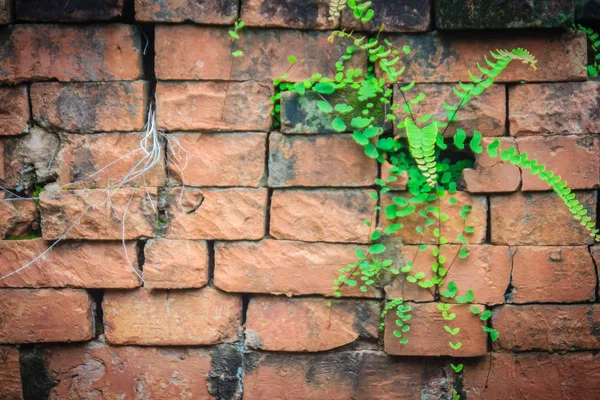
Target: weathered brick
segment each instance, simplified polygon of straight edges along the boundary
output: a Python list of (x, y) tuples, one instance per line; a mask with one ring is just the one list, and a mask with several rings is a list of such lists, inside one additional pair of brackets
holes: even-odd
[(0, 343), (24, 343), (85, 341), (91, 339), (93, 335), (92, 322), (92, 300), (88, 293), (82, 290), (72, 289), (0, 289), (0, 303), (2, 307), (0, 314), (2, 322), (0, 326)]
[(4, 138), (0, 139), (0, 185), (20, 191), (27, 190), (31, 193), (35, 183), (45, 182), (50, 181), (55, 179), (55, 174), (53, 161), (60, 147), (59, 139), (57, 135), (50, 134), (41, 128), (33, 126), (27, 135), (16, 137)]
[(205, 286), (208, 280), (208, 251), (206, 242), (202, 241), (158, 239), (160, 240), (149, 240), (144, 248), (145, 261), (143, 267), (143, 277), (147, 285), (153, 289), (186, 288), (199, 288)]
[(468, 394), (469, 400), (497, 400), (508, 399), (531, 400), (594, 399), (600, 391), (600, 354), (581, 352), (568, 354), (526, 353), (522, 354), (500, 353), (491, 353), (492, 360), (488, 357), (478, 359), (465, 364), (464, 374), (464, 387)]
[[(500, 157), (493, 158), (485, 151), (476, 156), (475, 169), (467, 169), (463, 170), (463, 186), (465, 191), (472, 193), (491, 193), (512, 192), (517, 191), (521, 184), (521, 171), (519, 167), (513, 165), (507, 161), (503, 161)], [(516, 147), (516, 140), (512, 138), (500, 138), (500, 150), (506, 150), (512, 147)], [(487, 138), (483, 138), (481, 145), (486, 148), (494, 139)]]
[(0, 192), (0, 240), (7, 237), (11, 238), (24, 237), (32, 234), (39, 229), (37, 208), (33, 201), (9, 201), (7, 196), (4, 192)]
[(238, 2), (234, 0), (212, 0), (199, 2), (192, 0), (135, 0), (135, 16), (136, 20), (144, 22), (184, 22), (191, 21), (195, 23), (206, 24), (219, 24), (232, 25), (236, 19), (238, 14)]
[(292, 28), (299, 29), (334, 29), (338, 27), (339, 19), (329, 20), (329, 0), (312, 0), (300, 3), (292, 0), (250, 0), (242, 3), (240, 19), (245, 22), (247, 26)]
[(211, 369), (212, 356), (207, 349), (191, 348), (112, 346), (98, 342), (91, 342), (82, 345), (64, 346), (54, 346), (42, 349), (43, 359), (50, 377), (57, 383), (50, 391), (49, 398), (66, 399), (82, 398), (91, 399), (100, 397), (108, 399), (146, 397), (161, 399), (213, 399), (208, 391), (207, 376)]
[(363, 23), (355, 19), (352, 11), (347, 7), (342, 14), (341, 27), (350, 30), (357, 30), (362, 31), (367, 30), (372, 32), (381, 29), (385, 32), (420, 32), (430, 30), (431, 24), (432, 0), (401, 0), (403, 1), (385, 2), (374, 2), (371, 6), (375, 13), (371, 21), (367, 23)]
[(437, 358), (405, 358), (389, 357), (384, 352), (362, 350), (359, 351), (329, 352), (324, 354), (300, 354), (248, 353), (246, 360), (253, 360), (252, 364), (247, 362), (244, 381), (244, 398), (250, 400), (292, 399), (301, 400), (327, 399), (332, 400), (365, 399), (381, 400), (392, 399), (399, 400), (437, 398), (442, 398), (448, 387), (446, 366)]
[(29, 120), (30, 112), (27, 88), (25, 85), (10, 87), (0, 87), (0, 136), (18, 135), (27, 132), (29, 128)]
[[(595, 264), (596, 265), (598, 274), (598, 279), (600, 282), (600, 269), (598, 269), (598, 267), (600, 264), (600, 245), (594, 245), (596, 246), (592, 246), (589, 248)], [(597, 295), (599, 299), (600, 297), (600, 288), (599, 286)]]
[[(446, 245), (441, 247), (440, 255), (447, 260), (442, 266), (448, 270), (442, 290), (446, 290), (448, 282), (455, 282), (459, 289), (459, 295), (464, 295), (467, 290), (473, 290), (475, 297), (475, 302), (480, 304), (495, 305), (504, 303), (506, 290), (508, 289), (511, 277), (512, 261), (512, 250), (506, 246), (476, 245)], [(469, 256), (462, 260), (457, 254), (463, 247), (469, 251)], [(455, 302), (454, 300), (442, 297), (444, 301)]]
[(500, 337), (496, 343), (497, 348), (513, 351), (528, 351), (532, 350), (553, 351), (565, 351), (593, 349), (600, 349), (600, 334), (597, 329), (600, 324), (600, 305), (527, 305), (519, 306), (507, 305), (494, 309), (492, 319), (492, 324), (500, 333)]
[[(139, 273), (135, 242), (126, 242), (127, 251), (132, 267), (128, 263), (122, 243), (118, 242), (76, 242), (66, 241), (58, 244), (38, 261), (32, 264), (20, 272), (0, 282), (0, 287), (70, 287), (93, 288), (132, 288), (140, 286), (140, 281), (133, 268)], [(49, 244), (40, 239), (0, 241), (0, 276), (3, 276), (27, 264), (49, 248)]]
[[(381, 205), (382, 209), (380, 224), (383, 229), (394, 223), (402, 223), (404, 227), (389, 236), (400, 238), (405, 244), (428, 243), (439, 243), (439, 238), (434, 236), (433, 230), (439, 227), (441, 236), (446, 237), (449, 243), (459, 243), (458, 235), (463, 234), (470, 244), (484, 243), (486, 235), (488, 202), (485, 196), (471, 195), (465, 192), (457, 192), (440, 200), (439, 205), (442, 213), (447, 214), (449, 218), (445, 221), (425, 227), (425, 219), (417, 212), (426, 208), (424, 204), (417, 204), (415, 212), (407, 216), (390, 220), (384, 215), (386, 206), (393, 204), (393, 197), (402, 197), (408, 200), (413, 196), (405, 192), (390, 192), (382, 197)], [(465, 204), (473, 206), (465, 222), (459, 214)], [(464, 233), (464, 226), (474, 226), (475, 231), (471, 233)], [(448, 197), (454, 197), (457, 201), (456, 205), (449, 204)], [(420, 225), (424, 231), (424, 236), (415, 230)], [(433, 204), (438, 205), (438, 201)]]
[(289, 136), (278, 133), (271, 133), (269, 141), (269, 186), (276, 187), (301, 186), (344, 186), (351, 187), (372, 185), (377, 175), (377, 162), (365, 155), (363, 150), (350, 135), (342, 134), (304, 137), (300, 136)]
[(270, 221), (270, 234), (277, 239), (299, 240), (311, 242), (343, 242), (368, 243), (371, 228), (365, 225), (364, 220), (373, 220), (376, 201), (369, 196), (376, 191), (368, 190), (275, 190), (271, 198)]
[(591, 301), (595, 300), (596, 274), (594, 263), (586, 246), (569, 247), (520, 246), (516, 250), (513, 261), (512, 283), (513, 289), (510, 295), (513, 303), (548, 302), (568, 302)]
[(600, 5), (594, 0), (575, 0), (575, 20), (579, 22), (585, 22), (587, 23), (592, 22), (597, 22), (600, 18)]
[(517, 32), (513, 33), (502, 31), (500, 32), (480, 32), (476, 41), (472, 32), (458, 32), (448, 33), (434, 32), (421, 35), (391, 35), (387, 38), (397, 47), (408, 45), (412, 50), (411, 55), (402, 58), (408, 72), (404, 79), (420, 82), (470, 82), (468, 69), (478, 76), (477, 63), (484, 63), (484, 56), (489, 54), (489, 50), (502, 49), (525, 48), (531, 51), (538, 61), (537, 65), (539, 69), (535, 71), (515, 60), (495, 81), (499, 82), (518, 82), (522, 81), (537, 82), (587, 80), (586, 61), (586, 36), (579, 32), (564, 31), (550, 32)]
[(510, 0), (501, 4), (483, 0), (478, 0), (467, 2), (456, 0), (436, 0), (436, 28), (441, 29), (495, 29), (518, 28), (570, 28), (573, 23), (574, 13), (573, 1), (569, 0), (549, 0), (525, 2), (518, 0)]
[(388, 182), (387, 186), (392, 189), (399, 190), (406, 190), (408, 181), (408, 174), (406, 171), (399, 175), (391, 173), (390, 170), (393, 166), (389, 162), (385, 161), (381, 166), (381, 178), (387, 182), (391, 176), (395, 176), (397, 179), (394, 181)]
[(376, 301), (346, 300), (335, 300), (330, 308), (324, 298), (294, 298), (258, 296), (251, 298), (247, 313), (245, 334), (247, 343), (251, 348), (269, 351), (306, 351), (311, 352), (328, 350), (351, 343), (360, 338), (367, 339), (377, 338), (379, 315), (379, 305)]
[(64, 83), (52, 82), (32, 84), (30, 93), (34, 120), (42, 127), (84, 133), (122, 131), (140, 131), (144, 126), (147, 109), (147, 82), (141, 81), (134, 82), (115, 82), (101, 83), (97, 82), (77, 83)]
[[(317, 72), (333, 76), (335, 62), (346, 53), (346, 44), (350, 43), (337, 39), (333, 45), (328, 40), (329, 32), (307, 31), (245, 29), (238, 40), (233, 42), (228, 33), (228, 28), (222, 28), (186, 25), (174, 26), (157, 26), (156, 31), (156, 77), (162, 80), (254, 80), (268, 82), (283, 75), (289, 68), (288, 56), (293, 55), (300, 61), (290, 69), (287, 80), (295, 82), (307, 79)], [(366, 56), (358, 54), (346, 64), (346, 68), (357, 67), (366, 70)], [(243, 57), (232, 58), (231, 53), (234, 49), (241, 49), (244, 53)], [(245, 112), (241, 115), (246, 116), (250, 113)]]
[[(517, 138), (517, 142), (520, 152), (527, 153), (530, 158), (537, 159), (540, 164), (546, 165), (548, 170), (551, 170), (568, 182), (569, 187), (573, 189), (590, 189), (600, 187), (600, 171), (598, 167), (600, 160), (599, 154), (600, 150), (598, 137), (586, 136), (557, 136), (551, 137), (539, 136)], [(546, 183), (525, 169), (523, 173), (523, 191), (534, 190), (552, 190)]]
[(125, 12), (125, 0), (85, 1), (75, 1), (64, 3), (53, 1), (25, 0), (15, 0), (15, 12), (17, 21), (64, 22), (79, 22), (102, 21), (113, 20), (121, 18)]
[(185, 188), (182, 197), (180, 188), (175, 188), (170, 193), (170, 204), (167, 212), (169, 221), (166, 237), (172, 239), (206, 239), (229, 240), (258, 240), (264, 237), (267, 202), (267, 189), (207, 189)]
[(7, 346), (0, 346), (0, 398), (8, 400), (22, 400), (23, 398), (21, 377), (20, 373), (19, 354), (17, 347)]
[[(281, 133), (309, 134), (338, 133), (332, 126), (334, 118), (340, 117), (346, 124), (348, 132), (352, 132), (351, 121), (365, 109), (372, 99), (360, 101), (357, 91), (349, 88), (343, 88), (329, 95), (324, 95), (308, 90), (303, 96), (293, 91), (282, 91), (280, 100), (281, 104), (280, 116), (281, 128)], [(324, 99), (333, 106), (337, 104), (346, 104), (353, 107), (353, 111), (345, 114), (323, 113), (318, 107), (317, 102)], [(381, 105), (372, 108), (370, 116), (374, 118), (373, 125), (391, 129), (385, 121), (384, 109)]]
[[(451, 125), (445, 132), (445, 137), (452, 137), (458, 128), (465, 130), (468, 136), (472, 136), (473, 131), (480, 131), (483, 136), (503, 136), (505, 132), (506, 110), (506, 100), (505, 85), (493, 85), (480, 96), (474, 96), (470, 102), (461, 107), (457, 115), (459, 123)], [(422, 102), (412, 106), (413, 115), (418, 118), (428, 113), (434, 118), (440, 120), (445, 120), (448, 111), (443, 107), (444, 102), (456, 105), (461, 102), (453, 93), (454, 85), (442, 84), (420, 84), (415, 92), (408, 92), (407, 101), (411, 99), (421, 92), (426, 96)], [(394, 103), (401, 105), (405, 102), (397, 85), (394, 89)], [(393, 111), (400, 121), (411, 116), (400, 107)], [(400, 130), (395, 126), (397, 134), (405, 135), (404, 129)]]
[[(83, 135), (60, 134), (61, 144), (60, 150), (56, 157), (56, 163), (61, 186), (67, 185), (71, 189), (87, 187), (92, 188), (105, 187), (128, 176), (128, 175), (146, 154), (140, 146), (140, 138), (137, 134), (127, 133), (112, 133), (108, 134)], [(161, 157), (155, 166), (142, 176), (123, 185), (124, 186), (144, 186), (153, 187), (163, 185), (166, 179), (164, 158)], [(140, 165), (136, 170), (141, 170)]]
[[(395, 263), (389, 267), (399, 271), (410, 260), (414, 265), (411, 275), (421, 272), (425, 274), (424, 279), (430, 279), (434, 276), (432, 268), (438, 257), (433, 256), (432, 250), (438, 246), (430, 246), (428, 249), (419, 251), (419, 246), (413, 245), (402, 245), (400, 238), (385, 238), (384, 243), (387, 249), (383, 256), (387, 259), (391, 259)], [(413, 301), (433, 301), (435, 290), (423, 288), (416, 284), (407, 282), (405, 278), (405, 274), (401, 273), (385, 283), (384, 290), (388, 298), (395, 299), (401, 299)]]
[(509, 110), (510, 132), (511, 136), (537, 135), (542, 134), (546, 135), (569, 134), (594, 134), (600, 132), (600, 118), (598, 118), (600, 82), (568, 82), (557, 84), (531, 84), (514, 86), (509, 89)]
[[(215, 247), (215, 264), (214, 281), (217, 288), (230, 292), (266, 293), (292, 295), (305, 295), (318, 294), (332, 297), (334, 282), (340, 274), (339, 270), (356, 261), (355, 251), (358, 246), (345, 244), (309, 243), (266, 239), (260, 242), (249, 242), (217, 243)], [(343, 296), (364, 297), (379, 296), (376, 291), (370, 290), (366, 293), (361, 292), (358, 287), (344, 286), (341, 291)]]
[[(399, 329), (396, 323), (397, 316), (394, 309), (386, 314), (384, 343), (385, 352), (391, 355), (414, 356), (440, 356), (473, 357), (485, 355), (487, 351), (487, 335), (482, 328), (482, 323), (479, 318), (471, 312), (468, 305), (452, 305), (450, 313), (456, 313), (456, 318), (450, 323), (442, 318), (441, 312), (438, 308), (437, 303), (407, 303), (411, 308), (410, 330), (402, 335), (409, 342), (402, 345), (392, 331)], [(460, 327), (460, 333), (455, 336), (450, 336), (444, 329), (445, 324), (451, 327)], [(453, 350), (449, 345), (449, 340), (462, 343), (461, 349)], [(477, 305), (482, 311), (484, 306)]]
[(203, 345), (219, 343), (233, 340), (240, 323), (242, 302), (240, 296), (224, 293), (207, 287), (199, 290), (172, 291), (162, 290), (151, 291), (145, 288), (129, 291), (114, 291), (106, 292), (102, 304), (104, 315), (105, 335), (109, 343), (116, 344), (161, 345)]
[[(156, 188), (141, 189), (127, 188), (122, 188), (117, 191), (106, 191), (109, 189), (80, 190), (53, 192), (41, 192), (40, 200), (42, 235), (45, 240), (56, 240), (62, 237), (73, 239), (113, 240), (120, 239), (135, 239), (152, 236), (156, 218), (150, 198), (156, 208)], [(125, 222), (121, 221), (126, 210)], [(123, 223), (126, 227), (123, 233)]]
[[(490, 197), (491, 227), (491, 242), (495, 244), (546, 245), (568, 245), (591, 244), (593, 239), (580, 223), (574, 219), (569, 210), (560, 198), (554, 192), (548, 193), (518, 193), (507, 195), (495, 195)], [(577, 198), (587, 211), (593, 221), (596, 217), (596, 208), (597, 196), (595, 192), (583, 191), (576, 192)]]
[(20, 24), (12, 26), (0, 28), (4, 39), (0, 47), (0, 81), (14, 83), (33, 80), (90, 81), (134, 80), (141, 78), (141, 38), (133, 26), (120, 24), (100, 25), (60, 25), (42, 24), (34, 25)]
[(158, 125), (162, 128), (169, 131), (179, 130), (216, 131), (268, 131), (271, 126), (271, 112), (272, 106), (270, 102), (272, 91), (270, 86), (258, 82), (249, 81), (241, 82), (158, 82), (156, 92), (159, 112), (157, 116)]
[[(169, 162), (169, 176), (178, 184), (184, 183), (193, 186), (241, 186), (258, 187), (265, 181), (266, 133), (252, 132), (250, 133), (228, 134), (201, 134), (195, 133), (170, 135), (170, 137), (177, 140), (188, 153), (179, 155), (179, 162), (171, 155)], [(182, 165), (188, 166), (181, 172)], [(195, 149), (203, 149), (200, 151), (192, 151)]]
[(13, 0), (0, 0), (0, 24), (9, 24), (13, 22), (13, 11), (12, 11), (14, 7), (13, 2)]

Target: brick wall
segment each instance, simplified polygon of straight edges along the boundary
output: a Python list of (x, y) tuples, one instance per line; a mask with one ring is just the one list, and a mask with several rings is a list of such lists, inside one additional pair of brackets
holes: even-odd
[[(433, 295), (423, 289), (403, 289), (403, 281), (393, 281), (379, 291), (348, 291), (329, 308), (326, 303), (339, 269), (354, 260), (355, 249), (370, 242), (362, 221), (372, 216), (374, 180), (386, 170), (367, 157), (349, 135), (333, 133), (311, 105), (288, 93), (281, 98), (281, 127), (275, 131), (271, 114), (272, 80), (286, 71), (288, 54), (306, 60), (289, 73), (292, 82), (329, 70), (345, 48), (327, 41), (330, 30), (340, 28), (376, 31), (383, 22), (387, 39), (415, 50), (404, 62), (429, 98), (421, 107), (440, 107), (443, 98), (490, 49), (526, 47), (539, 59), (537, 73), (513, 64), (487, 93), (461, 112), (466, 129), (483, 131), (485, 143), (495, 136), (544, 163), (568, 181), (595, 220), (600, 186), (600, 81), (586, 81), (587, 48), (585, 35), (565, 29), (577, 18), (597, 27), (600, 7), (594, 0), (560, 0), (521, 2), (434, 0), (374, 1), (375, 20), (359, 28), (347, 11), (334, 21), (327, 20), (328, 1), (318, 0), (154, 0), (66, 1), (0, 0), (0, 113), (0, 186), (30, 196), (36, 186), (55, 187), (75, 182), (136, 149), (150, 102), (156, 94), (158, 125), (188, 151), (188, 166), (183, 175), (165, 154), (143, 181), (132, 182), (108, 202), (94, 203), (111, 177), (124, 175), (137, 163), (136, 155), (111, 165), (86, 183), (74, 185), (80, 196), (42, 196), (39, 202), (0, 201), (0, 275), (8, 274), (43, 253), (68, 230), (67, 236), (40, 261), (0, 282), (0, 399), (293, 399), (446, 399), (453, 381), (448, 347)], [(600, 391), (600, 311), (598, 279), (599, 246), (595, 246), (554, 193), (525, 171), (482, 154), (476, 160), (476, 170), (466, 170), (456, 210), (446, 210), (451, 217), (467, 202), (474, 204), (470, 219), (476, 230), (468, 245), (471, 256), (456, 263), (447, 279), (474, 290), (479, 307), (493, 310), (491, 325), (501, 332), (493, 346), (464, 306), (454, 308), (466, 337), (457, 356), (464, 357), (465, 369), (457, 386), (470, 399), (599, 399)], [(412, 302), (414, 315), (408, 345), (400, 345), (390, 331), (378, 332), (383, 298), (402, 296)], [(389, 239), (395, 261), (413, 253), (423, 237), (406, 235)], [(245, 55), (232, 61), (228, 30), (239, 16), (247, 23), (236, 45)], [(439, 251), (453, 258), (458, 246), (447, 243)], [(352, 62), (366, 70), (368, 60), (357, 56)], [(125, 234), (119, 217), (128, 205)], [(87, 209), (85, 216), (70, 230), (71, 224)]]

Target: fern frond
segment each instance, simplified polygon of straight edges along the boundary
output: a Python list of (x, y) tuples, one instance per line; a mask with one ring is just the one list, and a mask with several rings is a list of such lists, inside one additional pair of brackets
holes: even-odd
[(409, 145), (409, 152), (415, 161), (420, 172), (426, 179), (427, 184), (432, 187), (436, 186), (437, 178), (437, 165), (435, 155), (435, 148), (437, 140), (438, 130), (438, 126), (435, 120), (429, 125), (419, 128), (411, 118), (405, 118), (404, 124)]
[(507, 59), (520, 61), (524, 64), (529, 64), (535, 72), (537, 69), (537, 61), (533, 55), (526, 49), (522, 48), (516, 48), (518, 49), (506, 50), (496, 50), (496, 53), (492, 52), (491, 51), (491, 55), (498, 60), (503, 60), (501, 59), (509, 60)]
[(329, 0), (329, 15), (328, 20), (332, 21), (336, 19), (337, 18), (339, 18), (340, 14), (346, 6), (347, 0)]

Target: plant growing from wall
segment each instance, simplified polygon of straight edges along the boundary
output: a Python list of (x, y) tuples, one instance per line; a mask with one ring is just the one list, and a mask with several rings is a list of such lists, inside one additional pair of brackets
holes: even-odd
[[(438, 305), (441, 316), (446, 322), (444, 328), (452, 352), (461, 348), (460, 327), (452, 323), (456, 316), (452, 303), (469, 304), (476, 302), (476, 294), (468, 288), (459, 288), (456, 283), (445, 279), (456, 258), (464, 259), (470, 255), (466, 245), (476, 229), (470, 223), (471, 204), (463, 204), (459, 213), (463, 229), (456, 237), (444, 236), (444, 225), (451, 218), (445, 211), (447, 206), (456, 206), (458, 182), (464, 169), (474, 165), (469, 161), (455, 161), (442, 155), (451, 146), (458, 152), (469, 151), (477, 155), (485, 151), (491, 158), (498, 158), (528, 170), (545, 182), (558, 194), (575, 218), (596, 240), (600, 239), (595, 224), (561, 177), (513, 147), (500, 151), (500, 142), (497, 138), (484, 148), (480, 131), (470, 132), (457, 128), (449, 141), (444, 140), (450, 126), (457, 123), (460, 112), (473, 98), (482, 94), (513, 61), (518, 61), (536, 70), (537, 59), (525, 49), (497, 50), (490, 53), (491, 57), (485, 57), (485, 67), (477, 63), (477, 70), (468, 72), (471, 82), (461, 82), (453, 88), (453, 97), (443, 104), (445, 111), (443, 118), (434, 118), (436, 110), (419, 115), (415, 107), (426, 98), (414, 80), (404, 79), (405, 71), (400, 58), (411, 53), (409, 46), (398, 48), (378, 35), (370, 38), (343, 31), (333, 31), (329, 41), (342, 40), (349, 44), (344, 55), (335, 64), (335, 76), (331, 78), (318, 73), (301, 82), (286, 82), (288, 72), (274, 81), (275, 94), (271, 101), (275, 104), (274, 116), (278, 116), (281, 91), (293, 91), (302, 97), (310, 93), (318, 98), (316, 105), (321, 112), (332, 116), (332, 128), (339, 132), (351, 131), (354, 139), (369, 157), (391, 165), (387, 179), (376, 179), (377, 191), (372, 197), (379, 204), (373, 209), (388, 221), (377, 228), (368, 219), (363, 222), (370, 227), (370, 238), (374, 243), (365, 251), (356, 249), (357, 260), (343, 268), (334, 283), (333, 295), (340, 298), (344, 287), (358, 287), (362, 292), (381, 287), (383, 280), (402, 274), (406, 282), (416, 285), (447, 301)], [(417, 252), (429, 252), (436, 261), (427, 270), (415, 264), (416, 255), (398, 268), (392, 259), (386, 257), (387, 246), (381, 241), (385, 236), (400, 235), (407, 229), (402, 221), (411, 215), (413, 227), (421, 238)], [(409, 343), (405, 333), (410, 331), (411, 306), (401, 298), (388, 300), (383, 309), (382, 319), (391, 311), (396, 313), (394, 332), (400, 343)], [(374, 16), (370, 1), (348, 0), (348, 2), (331, 1), (331, 17), (336, 17), (346, 5), (360, 22), (367, 22)], [(487, 325), (492, 312), (471, 305), (471, 311), (482, 321), (482, 329), (494, 340), (498, 340), (499, 332)], [(332, 95), (339, 90), (354, 91), (362, 105), (333, 102)], [(367, 70), (347, 67), (348, 61), (363, 51), (370, 61)], [(394, 195), (389, 185), (406, 173), (408, 195)], [(452, 261), (442, 255), (438, 246), (448, 243), (460, 244), (456, 256)], [(396, 124), (399, 134), (388, 133), (385, 128), (387, 122)], [(392, 104), (393, 89), (397, 90), (403, 100), (401, 104)], [(373, 115), (383, 107), (386, 118), (381, 122)], [(464, 365), (455, 361), (450, 365), (458, 375)], [(452, 400), (458, 400), (462, 395), (452, 388)], [(421, 222), (414, 227), (414, 218)]]
[(600, 60), (600, 35), (590, 28), (584, 26), (580, 24), (574, 24), (573, 27), (574, 30), (584, 32), (586, 35), (590, 46), (592, 50), (592, 64), (588, 65), (587, 69), (589, 77), (596, 77), (599, 75), (600, 71), (598, 63)]

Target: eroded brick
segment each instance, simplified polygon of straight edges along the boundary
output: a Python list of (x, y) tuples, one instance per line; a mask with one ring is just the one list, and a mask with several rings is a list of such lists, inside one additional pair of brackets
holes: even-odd
[(20, 24), (12, 26), (0, 28), (5, 39), (0, 46), (0, 81), (15, 83), (32, 80), (91, 81), (133, 80), (141, 78), (141, 38), (133, 26), (120, 24), (100, 25), (60, 25), (42, 24), (34, 25)]
[[(568, 245), (591, 244), (594, 240), (580, 223), (574, 219), (569, 210), (560, 198), (554, 193), (520, 193), (490, 196), (491, 228), (491, 242), (495, 244), (546, 245)], [(583, 192), (576, 192), (577, 198), (587, 211), (589, 216), (594, 220), (596, 215), (596, 205), (597, 197), (595, 192)]]
[[(509, 89), (509, 107), (510, 135), (515, 136), (521, 136), (542, 134), (546, 135), (569, 134), (594, 134), (600, 132), (600, 119), (598, 118), (600, 82), (570, 82), (557, 84), (531, 84), (514, 86)], [(561, 57), (556, 61), (565, 59)], [(584, 67), (586, 62), (582, 60)]]
[(499, 348), (512, 351), (528, 351), (532, 350), (553, 351), (564, 351), (600, 349), (600, 334), (597, 329), (600, 324), (600, 305), (527, 305), (519, 306), (507, 305), (497, 308), (493, 312), (492, 321), (493, 327), (500, 332), (500, 336), (495, 345)]
[(125, 0), (84, 1), (75, 1), (64, 3), (53, 1), (25, 0), (15, 0), (16, 17), (18, 21), (63, 22), (79, 22), (104, 21), (118, 19), (125, 13)]
[[(178, 141), (182, 148), (186, 149), (186, 154), (179, 154), (179, 161), (171, 156), (169, 162), (169, 175), (175, 183), (196, 186), (241, 186), (258, 187), (266, 178), (265, 173), (266, 133), (252, 132), (251, 133), (229, 134), (200, 133), (176, 134), (170, 136)], [(195, 152), (194, 149), (203, 149)], [(183, 165), (188, 166), (182, 170)], [(173, 144), (175, 151), (178, 149)]]
[(272, 107), (270, 100), (272, 90), (269, 85), (251, 81), (240, 82), (158, 82), (156, 92), (159, 112), (157, 116), (157, 122), (160, 127), (169, 131), (179, 130), (190, 131), (268, 131), (271, 126), (271, 111)]
[[(215, 249), (215, 286), (229, 292), (266, 293), (292, 295), (305, 295), (318, 294), (332, 297), (334, 282), (340, 274), (339, 269), (357, 260), (355, 253), (356, 245), (343, 244), (311, 243), (265, 239), (260, 242), (249, 242), (217, 243)], [(342, 295), (357, 297), (361, 296), (372, 297), (379, 295), (373, 289), (364, 294), (358, 287), (344, 286), (341, 291)]]
[(351, 343), (360, 338), (373, 339), (377, 337), (379, 314), (379, 304), (374, 301), (346, 300), (336, 300), (329, 308), (326, 300), (321, 298), (305, 298), (291, 299), (283, 297), (272, 297), (260, 296), (251, 298), (248, 308), (245, 333), (247, 344), (252, 348), (270, 351), (307, 351), (311, 352), (327, 350), (342, 346)]
[(373, 208), (377, 202), (370, 197), (375, 191), (365, 190), (275, 190), (271, 198), (270, 223), (270, 232), (273, 237), (280, 239), (299, 240), (311, 242), (345, 242), (368, 243), (371, 229), (363, 222), (374, 218)]
[[(121, 242), (86, 242), (66, 241), (59, 244), (37, 261), (18, 273), (0, 282), (0, 287), (70, 287), (93, 288), (132, 288), (140, 286), (138, 263), (135, 243), (131, 242), (126, 243), (127, 255)], [(40, 239), (0, 241), (0, 276), (4, 276), (29, 263), (49, 248), (49, 244)]]
[(36, 122), (43, 127), (83, 133), (122, 131), (139, 131), (144, 127), (147, 108), (147, 83), (142, 81), (134, 82), (118, 82), (100, 83), (96, 82), (76, 83), (64, 83), (52, 82), (31, 84), (31, 97), (33, 117)]
[(0, 314), (2, 322), (0, 326), (0, 343), (26, 343), (87, 341), (93, 337), (92, 320), (92, 299), (85, 290), (71, 289), (0, 289), (0, 303), (2, 307)]
[(19, 353), (17, 347), (7, 346), (0, 346), (0, 398), (11, 400), (22, 400), (23, 398), (21, 376), (20, 372)]
[(9, 24), (13, 22), (13, 11), (12, 11), (14, 7), (13, 2), (12, 0), (0, 0), (0, 24)]
[(292, 0), (250, 0), (242, 3), (241, 12), (241, 19), (245, 22), (247, 26), (292, 28), (299, 29), (335, 29), (339, 23), (339, 17), (329, 21), (329, 0), (312, 0), (299, 3)]
[(218, 24), (233, 25), (238, 13), (238, 2), (234, 0), (212, 0), (199, 2), (192, 0), (135, 0), (135, 14), (136, 20), (146, 22), (185, 22), (190, 21), (202, 24)]
[(269, 140), (269, 186), (276, 187), (303, 186), (343, 186), (352, 187), (373, 185), (377, 172), (377, 166), (376, 161), (366, 156), (363, 149), (358, 145), (350, 135), (341, 134), (335, 135), (303, 137), (299, 136), (289, 136), (278, 133), (271, 133)]
[[(471, 193), (492, 193), (513, 192), (518, 190), (522, 181), (520, 168), (507, 161), (503, 161), (500, 157), (491, 158), (486, 150), (476, 156), (475, 169), (463, 169), (463, 182), (464, 190)], [(500, 138), (500, 145), (499, 150), (506, 150), (510, 148), (516, 148), (517, 142), (512, 138)], [(481, 145), (485, 148), (495, 139), (487, 138), (483, 138)], [(516, 154), (520, 153), (518, 148)]]
[(29, 100), (27, 92), (27, 87), (23, 85), (11, 87), (0, 87), (0, 136), (20, 135), (27, 132), (29, 127)]
[(2, 192), (0, 194), (0, 239), (24, 237), (32, 234), (39, 229), (37, 208), (34, 202), (25, 200), (13, 201), (9, 200), (9, 196)]
[(167, 212), (169, 220), (166, 237), (172, 239), (206, 239), (229, 240), (258, 240), (264, 237), (267, 202), (267, 189), (207, 189), (185, 188), (181, 196), (181, 188), (171, 189), (169, 208)]
[(129, 291), (114, 291), (106, 292), (102, 303), (106, 339), (112, 344), (163, 345), (203, 345), (220, 343), (233, 340), (239, 327), (242, 303), (240, 296), (224, 293), (207, 287), (199, 290), (172, 291), (162, 290), (151, 291), (145, 288)]
[(343, 11), (342, 16), (341, 27), (350, 30), (355, 30), (362, 31), (367, 30), (372, 32), (381, 29), (385, 32), (420, 32), (429, 30), (431, 27), (432, 0), (401, 0), (403, 1), (385, 2), (374, 2), (371, 6), (375, 13), (370, 22), (363, 23), (357, 20), (354, 16), (352, 11), (348, 8)]
[(202, 241), (157, 239), (159, 240), (149, 240), (144, 248), (145, 259), (143, 268), (143, 275), (146, 285), (154, 289), (161, 288), (199, 288), (205, 286), (208, 279), (208, 251), (206, 242)]

